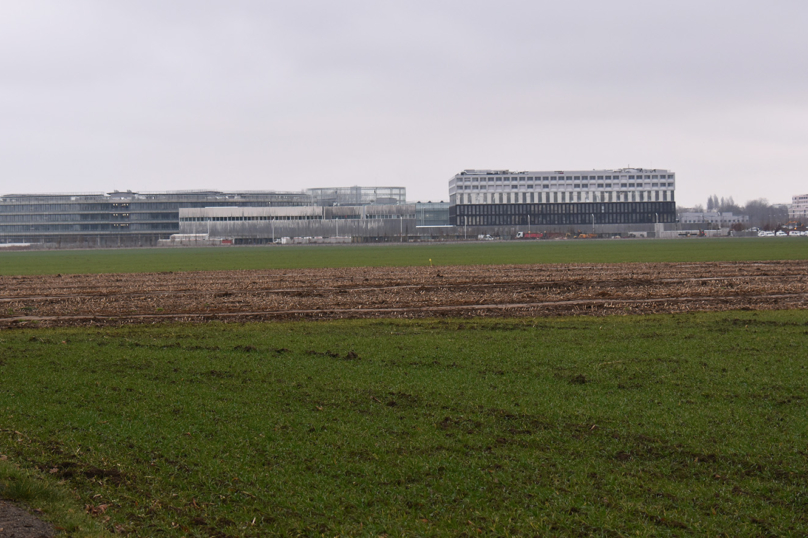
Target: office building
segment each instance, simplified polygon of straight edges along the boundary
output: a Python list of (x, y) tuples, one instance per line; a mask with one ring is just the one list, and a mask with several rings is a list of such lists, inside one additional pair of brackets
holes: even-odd
[(626, 168), (620, 169), (580, 171), (524, 172), (504, 170), (465, 170), (449, 180), (450, 209), (452, 224), (475, 226), (512, 226), (527, 225), (555, 227), (601, 224), (606, 225), (658, 224), (676, 222), (675, 197), (675, 174), (669, 170), (655, 169)]

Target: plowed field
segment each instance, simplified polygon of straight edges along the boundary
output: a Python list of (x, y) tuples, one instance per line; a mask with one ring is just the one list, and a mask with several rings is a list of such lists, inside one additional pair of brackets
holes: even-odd
[(808, 261), (761, 262), (521, 265), (319, 269), (0, 277), (0, 328), (19, 326), (85, 326), (178, 321), (424, 317), (596, 315), (749, 309), (779, 309), (808, 307)]

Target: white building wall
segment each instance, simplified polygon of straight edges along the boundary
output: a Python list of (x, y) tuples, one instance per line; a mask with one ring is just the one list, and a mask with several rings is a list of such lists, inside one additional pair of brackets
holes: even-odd
[(517, 172), (505, 170), (467, 170), (456, 175), (448, 181), (450, 198), (458, 203), (486, 204), (495, 203), (560, 203), (596, 201), (607, 202), (674, 201), (675, 185), (675, 174), (669, 170), (628, 168), (613, 170), (535, 172)]
[(808, 220), (808, 194), (804, 194), (800, 195), (794, 195), (792, 198), (792, 203), (789, 208), (789, 219), (801, 221), (804, 225)]

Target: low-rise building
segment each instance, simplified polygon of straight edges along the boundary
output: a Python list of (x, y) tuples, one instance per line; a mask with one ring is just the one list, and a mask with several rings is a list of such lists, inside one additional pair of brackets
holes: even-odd
[(731, 212), (682, 212), (679, 217), (682, 224), (699, 224), (716, 225), (720, 227), (729, 227), (737, 223), (744, 224), (749, 221), (749, 217), (745, 215), (735, 215)]
[(179, 211), (180, 235), (231, 241), (235, 244), (259, 244), (276, 242), (282, 238), (348, 238), (358, 241), (403, 241), (444, 236), (452, 233), (453, 227), (448, 225), (448, 203), (418, 203), (391, 205), (372, 205), (350, 206), (336, 205), (296, 207), (236, 207), (184, 208)]

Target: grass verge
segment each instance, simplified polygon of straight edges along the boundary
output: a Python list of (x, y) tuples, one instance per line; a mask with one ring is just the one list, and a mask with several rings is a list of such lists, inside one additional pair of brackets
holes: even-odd
[(25, 329), (0, 333), (0, 451), (21, 464), (65, 481), (105, 528), (134, 536), (401, 535), (459, 536), (464, 535), (805, 535), (808, 531), (808, 416), (806, 393), (808, 313), (801, 311), (716, 313), (637, 317), (430, 321), (360, 320), (338, 322), (140, 326), (111, 329)]

